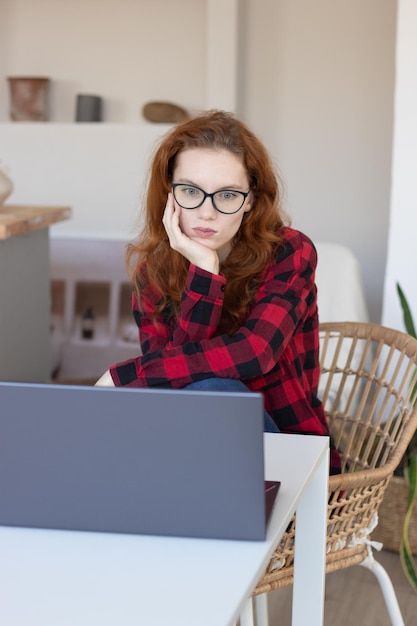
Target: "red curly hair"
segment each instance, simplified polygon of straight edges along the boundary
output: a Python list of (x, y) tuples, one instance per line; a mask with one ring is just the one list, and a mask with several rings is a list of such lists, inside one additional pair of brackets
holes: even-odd
[(220, 270), (227, 280), (224, 296), (223, 314), (219, 332), (232, 332), (237, 329), (246, 316), (262, 273), (271, 259), (274, 249), (281, 239), (280, 230), (287, 219), (280, 203), (280, 181), (267, 151), (261, 142), (244, 124), (229, 113), (221, 111), (209, 111), (178, 125), (164, 137), (154, 156), (151, 168), (146, 200), (146, 223), (138, 238), (128, 245), (126, 263), (141, 308), (141, 292), (146, 284), (150, 284), (161, 296), (157, 313), (169, 306), (172, 316), (177, 314), (190, 262), (171, 248), (162, 220), (168, 194), (171, 190), (172, 179), (177, 157), (181, 151), (191, 148), (210, 148), (220, 150), (227, 150), (241, 158), (246, 170), (252, 193), (251, 210), (244, 214), (242, 223), (232, 242), (232, 248)]

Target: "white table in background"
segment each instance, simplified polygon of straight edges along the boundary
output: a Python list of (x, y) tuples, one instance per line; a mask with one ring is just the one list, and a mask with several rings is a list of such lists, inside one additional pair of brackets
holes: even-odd
[(328, 438), (300, 435), (265, 434), (265, 463), (267, 480), (278, 480), (282, 483), (269, 524), (266, 541), (257, 542), (147, 536), (0, 527), (0, 623), (9, 626), (176, 626), (230, 626), (242, 614), (242, 623), (250, 624), (249, 598), (267, 563), (295, 510), (297, 510), (297, 527), (293, 600), (293, 626), (320, 626), (323, 622), (326, 517), (328, 479)]

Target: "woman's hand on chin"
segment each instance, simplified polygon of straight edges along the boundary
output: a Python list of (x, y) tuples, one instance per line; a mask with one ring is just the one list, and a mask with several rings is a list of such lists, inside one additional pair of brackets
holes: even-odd
[(179, 219), (181, 208), (174, 203), (173, 193), (169, 193), (168, 198), (163, 217), (163, 223), (168, 236), (171, 248), (181, 254), (193, 264), (205, 270), (214, 274), (219, 274), (219, 258), (216, 251), (209, 248), (191, 239), (183, 233), (180, 227)]

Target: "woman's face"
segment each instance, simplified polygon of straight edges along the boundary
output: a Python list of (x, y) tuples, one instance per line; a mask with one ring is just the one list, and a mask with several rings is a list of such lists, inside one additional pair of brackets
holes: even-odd
[[(245, 192), (249, 192), (249, 180), (243, 162), (240, 157), (224, 149), (219, 150), (208, 148), (193, 148), (184, 150), (178, 154), (173, 175), (173, 183), (183, 183), (187, 185), (194, 186), (208, 193), (225, 190)], [(245, 212), (250, 210), (251, 197), (249, 194), (239, 212), (228, 214), (221, 213), (214, 208), (211, 198), (206, 197), (202, 205), (194, 209), (188, 209), (180, 208), (180, 228), (190, 239), (195, 240), (209, 248), (216, 251), (221, 262), (225, 260), (231, 248), (231, 241), (239, 229)], [(186, 189), (185, 193), (194, 194), (192, 189)], [(225, 193), (226, 199), (230, 195)]]

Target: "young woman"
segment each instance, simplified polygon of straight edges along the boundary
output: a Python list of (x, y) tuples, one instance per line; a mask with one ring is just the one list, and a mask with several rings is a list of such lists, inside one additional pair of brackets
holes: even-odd
[[(249, 129), (232, 115), (221, 111), (212, 111), (189, 120), (175, 127), (163, 140), (156, 152), (152, 163), (146, 203), (146, 225), (136, 241), (129, 245), (127, 255), (133, 287), (133, 314), (138, 325), (142, 356), (112, 366), (95, 384), (138, 387), (162, 386), (176, 388), (227, 390), (243, 389), (264, 394), (265, 430), (322, 435), (330, 435), (323, 408), (316, 394), (319, 375), (318, 317), (315, 280), (316, 252), (310, 238), (286, 225), (280, 202), (279, 181), (265, 147)], [(331, 473), (340, 472), (340, 457), (331, 443)]]

